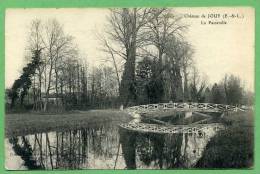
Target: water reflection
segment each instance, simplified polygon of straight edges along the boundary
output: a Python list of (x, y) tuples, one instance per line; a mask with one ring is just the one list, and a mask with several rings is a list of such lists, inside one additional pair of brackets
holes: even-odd
[[(141, 168), (150, 169), (188, 168), (195, 166), (197, 162), (201, 157), (208, 142), (215, 134), (214, 130), (208, 130), (207, 134), (203, 136), (188, 134), (176, 134), (172, 135), (166, 134), (160, 134), (142, 133), (120, 129), (116, 126), (102, 125), (98, 127), (73, 130), (62, 132), (51, 132), (17, 137), (6, 139), (6, 168), (11, 170), (24, 169), (126, 169), (137, 169)], [(16, 166), (10, 164), (20, 164)]]
[[(7, 147), (11, 145), (12, 153), (10, 150), (6, 155), (16, 156), (20, 156), (24, 161), (24, 165), (29, 169), (35, 169), (39, 168), (46, 169), (73, 169), (96, 168), (105, 169), (109, 168), (113, 168), (117, 152), (119, 137), (117, 128), (116, 128), (102, 126), (97, 128), (89, 128), (77, 130), (73, 130), (64, 132), (55, 132), (43, 133), (18, 137), (9, 139), (9, 143), (6, 142), (6, 150), (11, 149)], [(121, 163), (117, 163), (118, 167), (125, 168), (125, 166), (121, 166)], [(8, 160), (12, 160), (9, 156)], [(13, 169), (11, 168), (7, 166), (8, 169)]]
[(138, 168), (149, 169), (160, 169), (183, 168), (189, 168), (194, 167), (198, 161), (202, 156), (205, 148), (208, 142), (215, 134), (214, 130), (210, 129), (207, 134), (201, 136), (193, 134), (160, 134), (142, 133), (132, 132), (120, 129), (120, 141), (122, 145), (122, 150), (124, 154), (124, 158), (128, 169), (134, 169)]

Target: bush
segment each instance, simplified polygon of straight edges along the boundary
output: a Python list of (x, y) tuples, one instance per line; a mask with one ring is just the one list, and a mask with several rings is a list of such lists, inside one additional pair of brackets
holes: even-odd
[(208, 168), (250, 168), (253, 166), (254, 146), (254, 131), (252, 121), (252, 113), (240, 114), (242, 113), (234, 113), (236, 114), (226, 117), (225, 121), (232, 124), (228, 129), (220, 131), (207, 145), (202, 157), (197, 163), (197, 167)]

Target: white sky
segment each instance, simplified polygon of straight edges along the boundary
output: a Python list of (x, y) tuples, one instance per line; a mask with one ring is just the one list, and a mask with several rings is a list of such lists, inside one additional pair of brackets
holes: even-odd
[[(238, 75), (243, 81), (248, 89), (253, 90), (254, 88), (254, 26), (254, 10), (251, 8), (174, 8), (177, 13), (184, 14), (190, 14), (199, 15), (211, 13), (230, 14), (237, 14), (244, 15), (244, 19), (230, 19), (226, 25), (200, 25), (201, 19), (184, 18), (183, 23), (190, 25), (189, 29), (186, 33), (186, 37), (193, 46), (195, 50), (194, 58), (197, 63), (200, 72), (207, 74), (208, 80), (211, 83), (217, 82), (223, 78), (226, 73)], [(51, 18), (56, 18), (64, 27), (65, 32), (75, 37), (75, 42), (78, 46), (81, 52), (87, 55), (87, 59), (90, 64), (99, 64), (104, 57), (98, 48), (100, 48), (100, 42), (95, 34), (104, 30), (107, 16), (109, 12), (107, 9), (88, 9), (7, 9), (5, 21), (5, 86), (10, 87), (16, 78), (18, 78), (23, 67), (27, 35), (32, 20), (36, 18), (45, 20)]]

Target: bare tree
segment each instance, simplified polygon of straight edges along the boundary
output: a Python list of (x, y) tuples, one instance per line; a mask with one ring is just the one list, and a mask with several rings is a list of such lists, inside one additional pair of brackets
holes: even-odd
[(145, 8), (144, 9), (132, 8), (133, 9), (126, 8), (121, 9), (112, 9), (111, 14), (109, 20), (109, 25), (110, 27), (108, 33), (110, 39), (118, 44), (119, 50), (124, 50), (119, 54), (125, 59), (124, 70), (119, 88), (120, 100), (124, 105), (128, 105), (129, 102), (133, 102), (135, 99), (135, 69), (136, 53), (137, 47), (144, 41), (140, 37), (140, 31), (143, 26), (147, 23), (149, 15), (150, 15), (150, 10)]
[(182, 55), (180, 63), (181, 63), (181, 68), (183, 79), (183, 100), (186, 101), (189, 99), (188, 81), (189, 78), (188, 77), (190, 72), (189, 72), (193, 63), (194, 63), (192, 57), (194, 53), (194, 51), (191, 45), (185, 42), (182, 45)]
[(44, 68), (42, 65), (42, 52), (43, 52), (45, 48), (42, 39), (43, 29), (43, 25), (42, 21), (38, 19), (34, 19), (31, 23), (28, 38), (28, 43), (27, 47), (29, 51), (30, 57), (34, 55), (34, 56), (38, 56), (37, 58), (39, 61), (39, 63), (34, 74), (33, 79), (33, 88), (32, 86), (33, 94), (33, 99), (34, 103), (33, 108), (35, 109), (39, 109), (40, 106), (41, 108), (41, 100), (42, 80), (42, 75)]
[(70, 36), (65, 35), (62, 25), (56, 20), (54, 19), (50, 19), (52, 20), (48, 20), (44, 27), (44, 31), (42, 39), (43, 43), (45, 47), (45, 58), (44, 62), (45, 66), (44, 68), (45, 72), (44, 74), (45, 82), (45, 97), (44, 106), (43, 110), (46, 111), (48, 106), (50, 91), (54, 89), (56, 93), (56, 97), (58, 97), (58, 91), (59, 93), (58, 86), (59, 78), (59, 74), (64, 65), (63, 60), (64, 58), (72, 56), (72, 50), (73, 50), (71, 45), (72, 39), (72, 37)]
[(183, 55), (182, 44), (183, 43), (179, 41), (183, 39), (182, 31), (188, 27), (186, 25), (182, 25), (180, 21), (182, 18), (175, 14), (173, 12), (171, 9), (163, 8), (159, 8), (155, 9), (152, 9), (151, 16), (149, 21), (146, 25), (146, 41), (148, 49), (152, 46), (156, 48), (156, 53), (154, 55), (148, 51), (145, 51), (149, 56), (154, 58), (158, 62), (155, 71), (155, 83), (162, 93), (157, 95), (159, 96), (158, 101), (167, 100), (179, 100), (183, 98), (178, 94), (182, 94), (182, 84), (180, 70), (180, 60)]
[[(99, 34), (99, 40), (100, 38), (102, 45), (103, 43), (101, 50), (108, 54), (110, 58), (105, 60), (106, 62), (108, 61), (112, 62), (112, 64), (114, 67), (115, 72), (117, 77), (118, 89), (120, 86), (120, 77), (118, 65), (118, 61), (116, 59), (116, 55), (117, 57), (119, 53), (119, 56), (122, 56), (121, 59), (123, 58), (125, 61), (125, 56), (121, 54), (120, 55), (120, 50), (119, 52), (114, 49), (113, 48), (112, 46), (104, 36), (100, 36)], [(109, 60), (112, 59), (111, 61)]]
[(189, 98), (188, 89), (188, 78), (189, 72), (192, 68), (192, 64), (193, 62), (192, 58), (193, 50), (191, 46), (191, 45), (184, 41), (181, 41), (173, 37), (171, 41), (170, 39), (166, 48), (166, 56), (165, 56), (168, 61), (166, 64), (165, 73), (168, 73), (171, 78), (169, 84), (170, 82), (171, 88), (170, 86), (171, 91), (172, 99), (182, 100), (186, 100)]
[(157, 49), (157, 55), (159, 62), (160, 66), (162, 66), (162, 59), (164, 53), (165, 55), (165, 50), (170, 39), (174, 37), (183, 37), (182, 35), (182, 31), (187, 28), (187, 26), (180, 23), (180, 21), (182, 18), (174, 14), (172, 10), (167, 8), (155, 8), (157, 9), (152, 9), (152, 16), (147, 24), (146, 23), (147, 28), (146, 35), (146, 41), (148, 45), (152, 45), (156, 47)]
[(190, 98), (192, 101), (199, 102), (203, 102), (204, 100), (204, 91), (206, 87), (207, 81), (207, 80), (206, 76), (201, 76), (203, 75), (199, 74), (198, 70), (194, 64), (192, 67), (190, 81), (189, 89), (190, 93)]

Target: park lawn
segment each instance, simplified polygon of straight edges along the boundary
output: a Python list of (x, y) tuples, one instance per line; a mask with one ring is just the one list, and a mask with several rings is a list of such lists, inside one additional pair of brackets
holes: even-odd
[(62, 131), (81, 128), (94, 126), (98, 126), (102, 124), (112, 124), (116, 125), (123, 122), (127, 122), (131, 120), (131, 116), (125, 112), (117, 110), (92, 110), (88, 111), (78, 111), (59, 114), (24, 113), (16, 114), (6, 114), (5, 119), (5, 137), (11, 137), (37, 133), (53, 131)]
[(214, 137), (210, 141), (207, 145), (202, 157), (198, 162), (197, 167), (208, 168), (252, 168), (254, 163), (253, 158), (254, 160), (254, 115), (253, 111), (243, 112), (233, 113), (224, 117), (222, 121), (227, 124), (227, 129), (221, 131)]

